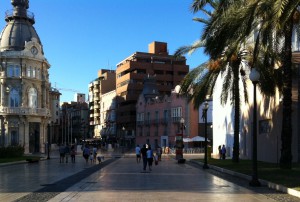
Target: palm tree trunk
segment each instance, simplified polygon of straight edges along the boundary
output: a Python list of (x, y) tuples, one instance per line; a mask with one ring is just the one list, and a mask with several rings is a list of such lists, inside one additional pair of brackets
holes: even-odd
[(239, 58), (235, 61), (234, 61), (232, 65), (234, 78), (233, 85), (234, 106), (234, 112), (235, 110), (234, 117), (234, 137), (233, 150), (233, 154), (232, 161), (235, 162), (239, 162), (239, 137), (240, 119), (240, 105), (239, 78), (239, 74), (240, 58)]
[(292, 134), (292, 98), (291, 100), (292, 94), (292, 60), (291, 62), (292, 54), (291, 46), (292, 42), (291, 40), (292, 38), (293, 23), (291, 19), (290, 22), (286, 24), (285, 29), (285, 41), (283, 55), (283, 104), (282, 125), (282, 129), (281, 138), (282, 144), (281, 151), (280, 164), (280, 168), (285, 169), (291, 169), (292, 165), (292, 154), (291, 150)]

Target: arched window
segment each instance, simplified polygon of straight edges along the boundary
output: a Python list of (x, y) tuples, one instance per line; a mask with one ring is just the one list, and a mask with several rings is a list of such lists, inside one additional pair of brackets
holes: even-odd
[(12, 107), (19, 107), (20, 103), (20, 98), (18, 90), (14, 89), (11, 89), (10, 92), (9, 100), (10, 98), (9, 103), (10, 101), (9, 106)]
[(34, 88), (30, 88), (28, 93), (29, 105), (30, 108), (37, 108), (37, 90)]

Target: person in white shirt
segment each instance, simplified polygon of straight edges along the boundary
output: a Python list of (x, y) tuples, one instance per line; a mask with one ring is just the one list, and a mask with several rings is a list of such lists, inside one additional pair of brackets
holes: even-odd
[(141, 150), (138, 144), (135, 149), (136, 153), (136, 159), (137, 163), (140, 163), (141, 157)]

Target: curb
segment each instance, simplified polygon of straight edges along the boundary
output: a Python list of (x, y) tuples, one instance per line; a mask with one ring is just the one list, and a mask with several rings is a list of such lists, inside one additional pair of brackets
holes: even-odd
[[(281, 192), (286, 193), (293, 196), (300, 198), (300, 191), (295, 190), (284, 186), (279, 184), (274, 184), (276, 183), (271, 182), (261, 179), (259, 179), (259, 180), (263, 186), (264, 185), (270, 188)], [(218, 167), (213, 165), (209, 165), (210, 168), (214, 170), (228, 174), (234, 176), (245, 179), (250, 181), (252, 178), (251, 176), (244, 174), (232, 171), (233, 170), (230, 170)], [(201, 162), (196, 161), (192, 160), (188, 160), (190, 161), (202, 165), (204, 164)]]

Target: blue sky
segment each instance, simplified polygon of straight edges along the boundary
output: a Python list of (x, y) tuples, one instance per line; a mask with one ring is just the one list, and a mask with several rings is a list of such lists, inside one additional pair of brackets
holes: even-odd
[[(167, 42), (169, 53), (173, 54), (178, 47), (191, 44), (200, 37), (202, 30), (201, 24), (193, 21), (193, 17), (199, 17), (199, 15), (192, 14), (189, 9), (193, 0), (76, 0), (30, 0), (29, 11), (33, 12), (35, 16), (35, 22), (34, 26), (42, 42), (45, 55), (51, 65), (50, 74), (50, 80), (53, 87), (77, 90), (88, 95), (88, 84), (97, 77), (98, 70), (103, 68), (115, 70), (116, 64), (137, 51), (144, 52), (148, 52), (148, 44), (155, 41)], [(190, 65), (190, 69), (206, 61), (208, 57), (204, 55), (202, 51), (198, 51), (192, 55), (187, 57), (187, 64)], [(0, 11), (0, 28), (3, 29), (6, 24), (4, 18), (6, 10), (12, 9), (11, 0), (1, 0)], [(73, 100), (74, 92), (62, 90), (61, 102)]]

